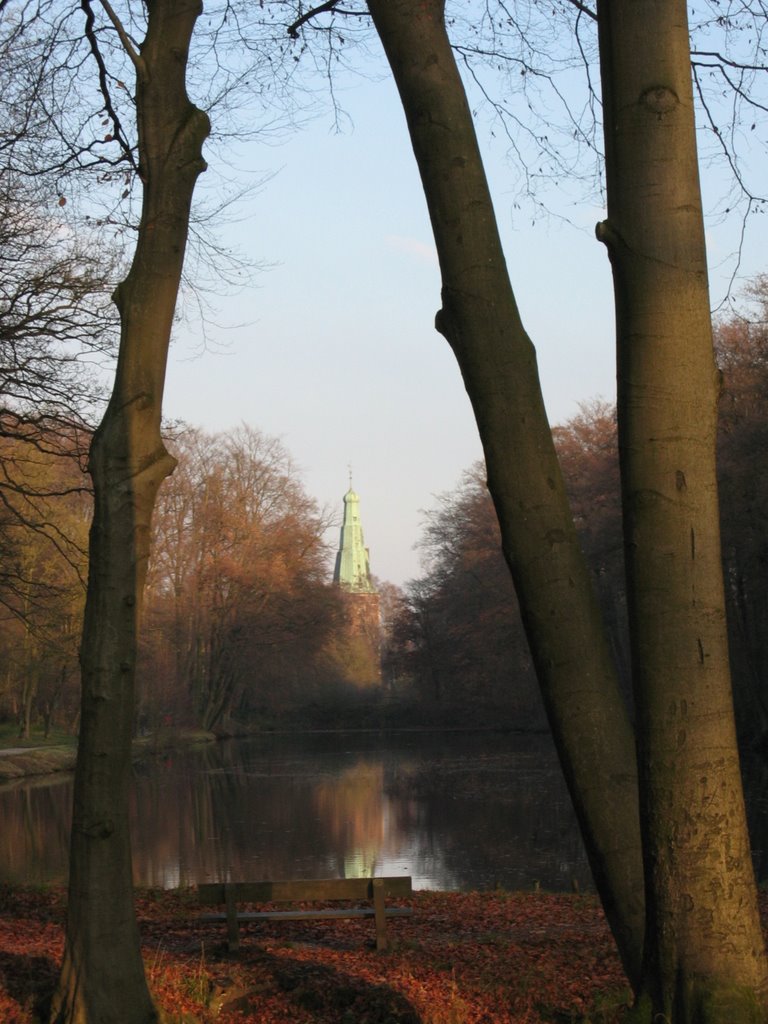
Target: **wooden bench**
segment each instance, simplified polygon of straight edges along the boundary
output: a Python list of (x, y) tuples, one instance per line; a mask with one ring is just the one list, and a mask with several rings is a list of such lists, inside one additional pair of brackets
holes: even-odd
[[(388, 907), (385, 901), (390, 898), (407, 897), (412, 893), (411, 876), (314, 880), (210, 883), (197, 885), (200, 905), (225, 905), (225, 912), (203, 914), (200, 919), (210, 921), (226, 921), (229, 949), (236, 952), (239, 948), (239, 922), (266, 920), (341, 919), (371, 916), (375, 918), (376, 950), (387, 950), (386, 921), (387, 916), (404, 916), (414, 913), (411, 907)], [(350, 905), (339, 908), (300, 908), (281, 910), (237, 911), (237, 904), (293, 903), (302, 904), (346, 902)]]

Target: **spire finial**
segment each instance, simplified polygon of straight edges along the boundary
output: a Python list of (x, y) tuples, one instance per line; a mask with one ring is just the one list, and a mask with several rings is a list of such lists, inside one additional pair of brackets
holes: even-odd
[(352, 467), (351, 463), (348, 463), (349, 490), (353, 489), (352, 488)]

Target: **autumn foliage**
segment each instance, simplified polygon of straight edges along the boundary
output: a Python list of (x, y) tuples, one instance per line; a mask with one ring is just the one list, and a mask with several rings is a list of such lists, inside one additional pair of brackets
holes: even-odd
[[(179, 464), (160, 492), (153, 524), (154, 540), (145, 604), (137, 727), (141, 733), (169, 725), (232, 731), (282, 724), (489, 724), (541, 728), (544, 717), (512, 583), (501, 552), (498, 525), (480, 464), (468, 470), (455, 490), (439, 497), (426, 515), (420, 544), (425, 572), (403, 590), (381, 582), (383, 682), (363, 692), (354, 680), (371, 677), (350, 636), (347, 610), (329, 580), (336, 510), (321, 510), (305, 491), (289, 453), (277, 439), (245, 426), (219, 435), (177, 426), (168, 442)], [(6, 470), (0, 521), (0, 648), (6, 668), (0, 683), (0, 718), (17, 720), (23, 732), (33, 723), (77, 728), (77, 658), (90, 501), (82, 469), (83, 435), (43, 429), (43, 423), (28, 438), (0, 430), (0, 454)], [(737, 711), (742, 731), (755, 741), (768, 734), (768, 703), (760, 683), (768, 669), (768, 490), (753, 461), (768, 445), (768, 287), (761, 277), (753, 285), (739, 314), (716, 322), (717, 355), (723, 378), (720, 412), (719, 455), (724, 569)], [(631, 690), (614, 406), (594, 399), (553, 432), (581, 541), (589, 562), (627, 698)]]
[(172, 444), (179, 465), (159, 494), (154, 521), (155, 540), (146, 597), (140, 718), (143, 725), (153, 729), (167, 719), (217, 730), (232, 729), (234, 723), (262, 722), (311, 700), (335, 670), (326, 651), (343, 615), (338, 596), (330, 584), (325, 533), (329, 521), (304, 490), (288, 452), (279, 441), (245, 426), (225, 434), (213, 435), (186, 429)]
[[(145, 964), (158, 1004), (175, 1021), (223, 1021), (266, 1024), (540, 1024), (556, 1022), (611, 1022), (619, 1019), (629, 993), (606, 924), (595, 898), (575, 895), (417, 892), (411, 902), (415, 915), (388, 922), (392, 951), (376, 953), (371, 921), (260, 922), (247, 928), (239, 957), (228, 955), (220, 925), (200, 923), (193, 891), (141, 892), (138, 907)], [(31, 1024), (52, 988), (62, 947), (63, 896), (60, 891), (0, 890), (0, 1016), (6, 1024)]]
[[(244, 426), (226, 433), (210, 434), (191, 428), (177, 428), (167, 442), (177, 460), (177, 469), (161, 488), (154, 515), (152, 556), (144, 601), (136, 725), (141, 734), (167, 726), (200, 728), (221, 733), (268, 726), (279, 720), (310, 722), (323, 705), (335, 709), (355, 698), (354, 632), (349, 627), (349, 613), (330, 577), (331, 552), (327, 533), (333, 514), (320, 509), (304, 489), (289, 453), (278, 440)], [(84, 601), (91, 494), (81, 465), (87, 437), (51, 430), (23, 440), (3, 436), (0, 421), (0, 460), (4, 464), (6, 486), (0, 524), (0, 649), (6, 669), (0, 682), (0, 721), (16, 720), (26, 735), (32, 722), (76, 731), (79, 678), (77, 655)]]
[[(395, 642), (389, 649), (390, 671), (400, 689), (430, 703), (434, 714), (465, 720), (468, 705), (476, 718), (494, 721), (505, 718), (519, 726), (539, 724), (541, 711), (513, 588), (501, 553), (500, 536), (482, 465), (475, 466), (426, 516), (421, 544), (426, 573), (408, 586), (393, 627)], [(754, 282), (739, 313), (715, 323), (717, 359), (722, 375), (719, 424), (718, 459), (724, 571), (736, 709), (741, 733), (753, 743), (768, 735), (768, 702), (763, 685), (768, 665), (768, 499), (765, 474), (756, 469), (755, 458), (768, 449), (768, 278)], [(625, 694), (631, 700), (629, 657), (616, 421), (614, 405), (600, 399), (582, 403), (577, 414), (553, 431), (575, 521), (599, 597)]]

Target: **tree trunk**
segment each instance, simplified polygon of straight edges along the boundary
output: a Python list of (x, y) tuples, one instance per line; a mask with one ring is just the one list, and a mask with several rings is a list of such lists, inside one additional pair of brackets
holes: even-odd
[(598, 0), (609, 218), (597, 231), (607, 245), (614, 273), (617, 317), (619, 437), (630, 623), (640, 770), (640, 800), (646, 885), (647, 928), (639, 1019), (724, 1024), (766, 1019), (765, 997), (768, 981), (745, 818), (732, 708), (720, 552), (715, 460), (718, 381), (713, 355), (704, 234), (698, 174), (685, 0)]
[(31, 726), (33, 706), (37, 690), (37, 682), (38, 664), (28, 657), (25, 661), (24, 676), (22, 687), (21, 712), (19, 734), (19, 738), (27, 740), (31, 739)]
[(571, 517), (541, 393), (534, 349), (524, 330), (512, 292), (470, 112), (445, 29), (443, 0), (369, 0), (369, 6), (398, 86), (429, 209), (442, 273), (442, 307), (436, 322), (455, 352), (474, 411), (485, 454), (489, 485), (501, 527), (503, 548), (515, 583), (526, 632), (558, 752), (582, 830), (596, 883), (631, 982), (639, 980), (643, 931), (643, 903), (634, 742), (596, 600)]
[(168, 346), (187, 236), (191, 199), (197, 177), (205, 167), (200, 150), (209, 130), (208, 118), (189, 102), (184, 85), (190, 37), (201, 9), (198, 0), (150, 0), (146, 38), (135, 60), (140, 172), (145, 188), (136, 252), (128, 275), (114, 294), (121, 318), (121, 341), (114, 389), (106, 414), (92, 441), (90, 465), (96, 506), (90, 536), (90, 568), (81, 650), (82, 686), (81, 722), (74, 794), (67, 929), (63, 968), (52, 1008), (52, 1020), (69, 1024), (142, 1024), (159, 1019), (146, 985), (133, 904), (128, 812), (138, 619), (149, 552), (151, 515), (158, 487), (174, 465), (160, 437), (161, 408)]

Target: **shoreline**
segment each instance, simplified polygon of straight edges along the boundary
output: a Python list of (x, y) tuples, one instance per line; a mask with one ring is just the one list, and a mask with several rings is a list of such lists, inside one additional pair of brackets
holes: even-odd
[[(508, 727), (466, 728), (418, 727), (406, 728), (370, 728), (308, 729), (300, 730), (284, 728), (249, 732), (217, 733), (196, 729), (169, 729), (132, 740), (133, 759), (137, 760), (146, 755), (154, 756), (176, 749), (235, 739), (254, 739), (278, 736), (327, 735), (338, 733), (380, 734), (455, 733), (501, 732), (518, 735), (546, 735), (548, 730), (525, 730)], [(53, 742), (49, 744), (30, 741), (28, 746), (0, 747), (0, 787), (29, 778), (37, 778), (74, 771), (77, 754), (77, 739), (72, 736), (71, 743)]]
[[(0, 787), (29, 778), (38, 778), (74, 771), (77, 757), (77, 742), (74, 736), (71, 743), (56, 743), (0, 748)], [(219, 739), (215, 734), (194, 730), (176, 730), (135, 739), (132, 744), (134, 761), (142, 756), (160, 754), (179, 747), (215, 742)]]
[(74, 770), (76, 758), (76, 748), (63, 745), (53, 745), (24, 748), (17, 747), (4, 750), (0, 749), (0, 784), (7, 784), (23, 779), (50, 775)]

